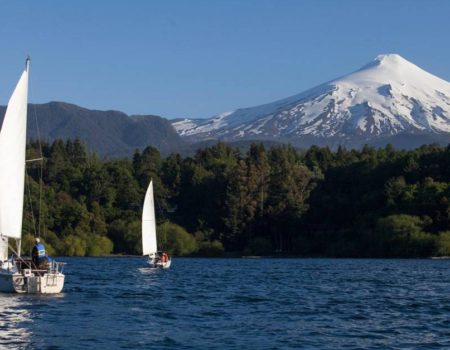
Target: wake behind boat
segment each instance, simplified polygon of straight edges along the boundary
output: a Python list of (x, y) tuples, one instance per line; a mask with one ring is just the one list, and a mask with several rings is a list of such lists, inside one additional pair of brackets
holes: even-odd
[[(35, 293), (49, 294), (58, 293), (63, 289), (65, 276), (62, 272), (63, 264), (52, 261), (37, 265), (33, 260), (21, 257), (21, 247), (25, 170), (25, 165), (28, 87), (29, 61), (27, 58), (25, 69), (9, 101), (0, 133), (0, 265), (0, 292)], [(9, 248), (14, 253), (9, 259)], [(10, 244), (15, 243), (15, 248)]]
[(144, 201), (142, 219), (142, 241), (143, 255), (148, 257), (148, 262), (151, 267), (168, 269), (171, 265), (171, 258), (167, 253), (158, 251), (157, 245), (156, 228), (153, 188), (153, 181), (151, 181), (147, 189)]

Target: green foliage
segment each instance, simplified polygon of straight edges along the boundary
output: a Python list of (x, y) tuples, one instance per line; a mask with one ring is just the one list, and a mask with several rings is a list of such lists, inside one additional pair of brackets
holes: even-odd
[[(315, 146), (300, 153), (291, 146), (280, 146), (267, 149), (261, 144), (252, 144), (245, 154), (222, 143), (197, 151), (193, 157), (184, 157), (175, 153), (163, 159), (156, 148), (151, 147), (135, 152), (133, 159), (100, 159), (94, 154), (88, 153), (80, 140), (58, 141), (42, 144), (44, 168), (41, 184), (39, 163), (27, 164), (27, 188), (32, 196), (24, 201), (23, 243), (22, 250), (26, 255), (34, 243), (33, 235), (40, 235), (51, 255), (72, 255), (141, 254), (141, 215), (143, 198), (150, 179), (154, 182), (159, 247), (177, 255), (196, 254), (214, 256), (227, 252), (244, 252), (248, 254), (266, 254), (281, 253), (314, 256), (413, 257), (450, 254), (450, 148), (428, 145), (412, 151), (396, 150), (391, 146), (378, 149), (366, 146), (359, 150), (350, 150), (340, 147), (335, 151)], [(40, 156), (38, 142), (30, 141), (26, 155), (32, 159)], [(42, 185), (43, 197), (38, 195)]]
[(141, 224), (139, 220), (126, 221), (122, 219), (115, 219), (109, 226), (109, 236), (114, 243), (114, 253), (142, 254), (142, 245)]
[(450, 256), (450, 231), (445, 231), (438, 234), (436, 245), (437, 245), (436, 256), (446, 256), (446, 257)]
[(158, 230), (159, 235), (164, 234), (166, 237), (166, 245), (161, 247), (163, 249), (167, 251), (172, 255), (181, 256), (190, 255), (198, 250), (198, 246), (195, 238), (180, 226), (169, 222), (167, 222), (161, 225), (160, 225)]
[(217, 240), (213, 240), (215, 241), (203, 241), (198, 243), (198, 250), (197, 254), (200, 256), (213, 257), (221, 256), (224, 252), (224, 248), (222, 243)]
[(86, 255), (91, 256), (98, 256), (107, 255), (111, 253), (113, 249), (113, 242), (108, 238), (104, 236), (97, 235), (93, 235), (88, 238), (87, 242), (87, 246)]
[(80, 237), (73, 235), (68, 235), (68, 236), (64, 238), (63, 243), (62, 252), (61, 250), (61, 255), (72, 256), (85, 256), (86, 254), (86, 246), (87, 244), (85, 240), (84, 240)]
[(24, 234), (22, 237), (21, 247), (22, 253), (21, 251), (22, 254), (27, 256), (31, 256), (32, 248), (34, 247), (35, 243), (35, 238), (33, 235), (29, 234)]
[(403, 257), (422, 257), (430, 256), (434, 250), (435, 240), (433, 236), (423, 231), (424, 222), (419, 217), (402, 214), (403, 215), (392, 215), (378, 220), (377, 224), (377, 228), (379, 240), (379, 245), (381, 242), (382, 251), (379, 252), (381, 256)]
[(271, 253), (274, 251), (273, 248), (271, 240), (265, 237), (257, 237), (250, 239), (248, 246), (245, 252), (246, 254), (253, 255), (266, 255)]

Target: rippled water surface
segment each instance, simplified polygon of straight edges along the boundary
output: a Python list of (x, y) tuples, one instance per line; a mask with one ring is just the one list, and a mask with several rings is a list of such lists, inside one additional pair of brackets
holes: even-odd
[(143, 258), (66, 258), (66, 285), (63, 294), (55, 296), (17, 295), (0, 294), (0, 348), (11, 349), (299, 349), (423, 349), (450, 348), (450, 260), (367, 260), (307, 259), (191, 259), (175, 258), (171, 269), (166, 271), (147, 269)]

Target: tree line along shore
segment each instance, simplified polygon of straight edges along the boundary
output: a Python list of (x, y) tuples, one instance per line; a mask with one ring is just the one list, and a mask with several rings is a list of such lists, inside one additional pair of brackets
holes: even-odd
[(35, 236), (40, 235), (51, 255), (94, 256), (113, 254), (141, 254), (141, 216), (143, 198), (150, 179), (154, 181), (158, 239), (160, 247), (175, 255), (219, 256), (224, 254), (350, 257), (422, 257), (450, 255), (450, 147), (427, 145), (414, 150), (397, 150), (390, 146), (375, 148), (366, 146), (359, 150), (350, 150), (340, 146), (336, 151), (315, 146), (300, 151), (288, 145), (266, 148), (260, 143), (252, 144), (248, 150), (242, 151), (221, 143), (197, 151), (194, 156), (184, 157), (178, 154), (162, 157), (156, 148), (148, 147), (128, 159), (101, 159), (94, 153), (89, 152), (80, 140), (45, 142), (29, 141), (26, 159), (40, 158), (42, 149), (43, 167), (38, 162), (28, 163), (25, 188), (23, 254), (29, 254)]

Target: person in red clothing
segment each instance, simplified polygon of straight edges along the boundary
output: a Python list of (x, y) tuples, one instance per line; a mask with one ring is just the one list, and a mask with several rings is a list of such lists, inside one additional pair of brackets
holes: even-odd
[(161, 257), (161, 261), (164, 263), (168, 261), (169, 258), (167, 253), (165, 252), (163, 252)]

